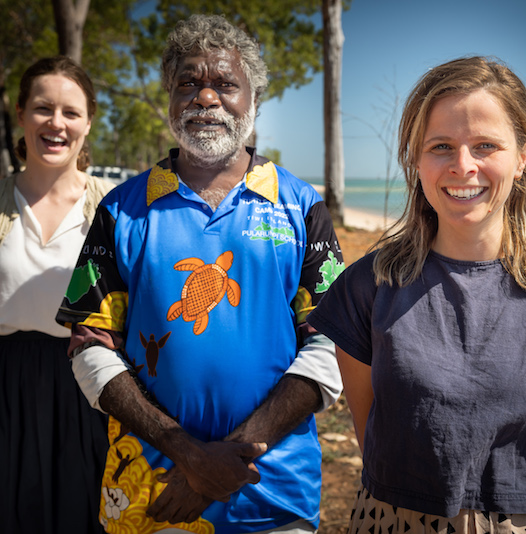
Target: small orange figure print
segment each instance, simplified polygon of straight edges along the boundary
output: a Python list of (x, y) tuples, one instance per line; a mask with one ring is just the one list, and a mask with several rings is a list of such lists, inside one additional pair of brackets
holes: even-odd
[(176, 263), (173, 268), (180, 271), (193, 271), (186, 281), (182, 289), (181, 300), (174, 303), (169, 309), (167, 315), (167, 321), (176, 320), (181, 315), (186, 322), (195, 321), (193, 329), (194, 334), (199, 335), (204, 332), (207, 327), (209, 319), (208, 314), (222, 299), (226, 293), (230, 304), (235, 307), (239, 304), (241, 293), (239, 284), (228, 277), (227, 273), (233, 262), (233, 255), (232, 251), (226, 251), (218, 257), (214, 264), (204, 264), (204, 261), (198, 258), (187, 258)]
[(140, 339), (143, 346), (146, 350), (146, 360), (148, 368), (148, 376), (155, 377), (157, 376), (156, 366), (158, 361), (159, 349), (163, 348), (166, 342), (170, 336), (171, 332), (169, 332), (160, 338), (158, 342), (155, 339), (154, 334), (150, 334), (149, 340), (147, 341), (143, 334), (139, 330)]

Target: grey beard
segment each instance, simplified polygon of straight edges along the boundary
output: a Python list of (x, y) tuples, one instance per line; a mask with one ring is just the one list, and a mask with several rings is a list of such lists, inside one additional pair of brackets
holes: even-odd
[[(176, 119), (170, 118), (170, 129), (174, 137), (192, 160), (204, 167), (210, 167), (222, 162), (227, 162), (238, 157), (240, 151), (251, 134), (254, 128), (256, 112), (255, 105), (253, 104), (241, 119), (235, 119), (229, 112), (213, 110), (201, 110), (185, 111)], [(187, 121), (204, 116), (218, 120), (224, 123), (226, 127), (226, 133), (208, 132), (197, 132), (191, 135), (186, 128)]]

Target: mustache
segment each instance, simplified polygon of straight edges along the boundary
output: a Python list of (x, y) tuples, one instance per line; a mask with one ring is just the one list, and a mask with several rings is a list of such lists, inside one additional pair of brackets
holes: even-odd
[(213, 109), (207, 110), (200, 110), (184, 110), (180, 115), (179, 119), (184, 126), (190, 121), (196, 119), (212, 119), (223, 123), (230, 129), (235, 129), (236, 123), (235, 117), (229, 112), (225, 110), (217, 110)]

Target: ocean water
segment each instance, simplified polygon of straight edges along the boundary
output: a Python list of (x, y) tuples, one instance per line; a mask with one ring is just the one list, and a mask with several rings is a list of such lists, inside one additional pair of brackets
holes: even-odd
[[(363, 179), (345, 178), (344, 203), (346, 207), (353, 208), (379, 215), (383, 215), (384, 211), (385, 195), (385, 179)], [(388, 202), (388, 216), (395, 218), (399, 217), (403, 212), (406, 200), (406, 189), (405, 180), (399, 179), (394, 182), (390, 190)], [(324, 178), (306, 178), (305, 181), (315, 185), (324, 185)]]

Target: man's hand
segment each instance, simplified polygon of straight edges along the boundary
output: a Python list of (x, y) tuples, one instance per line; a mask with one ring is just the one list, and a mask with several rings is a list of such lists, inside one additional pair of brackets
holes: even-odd
[[(215, 500), (228, 501), (231, 493), (236, 491), (247, 483), (257, 484), (260, 479), (259, 473), (252, 460), (266, 451), (266, 444), (245, 444), (216, 442), (204, 443), (196, 442), (196, 449), (192, 451), (191, 460), (194, 464), (186, 470), (193, 482), (192, 487), (178, 466), (174, 466), (171, 470), (157, 477), (160, 482), (168, 484), (158, 498), (147, 510), (147, 515), (159, 522), (167, 521), (173, 524), (181, 522), (190, 523), (197, 520), (206, 508)], [(215, 492), (219, 498), (214, 499), (208, 496)], [(197, 487), (202, 489), (202, 492), (195, 491)]]
[(257, 484), (260, 479), (259, 471), (251, 461), (265, 452), (268, 446), (264, 443), (250, 443), (216, 442), (203, 443), (195, 440), (185, 452), (184, 457), (177, 465), (185, 476), (189, 484), (194, 491), (213, 500), (227, 502), (232, 494), (248, 483)]
[(216, 442), (204, 443), (192, 437), (183, 430), (176, 420), (156, 407), (146, 398), (128, 372), (123, 372), (111, 380), (105, 387), (99, 398), (101, 408), (169, 458), (183, 473), (192, 489), (199, 494), (211, 499), (225, 502), (229, 500), (229, 496), (247, 483), (255, 484), (259, 482), (260, 476), (252, 460), (267, 451), (266, 443), (248, 442)]
[(158, 522), (162, 522), (167, 521), (172, 524), (183, 522), (190, 523), (197, 520), (203, 512), (213, 501), (195, 492), (188, 484), (185, 477), (177, 467), (174, 467), (167, 472), (158, 476), (157, 479), (163, 483), (167, 483), (167, 486), (151, 506), (147, 509), (146, 514)]

